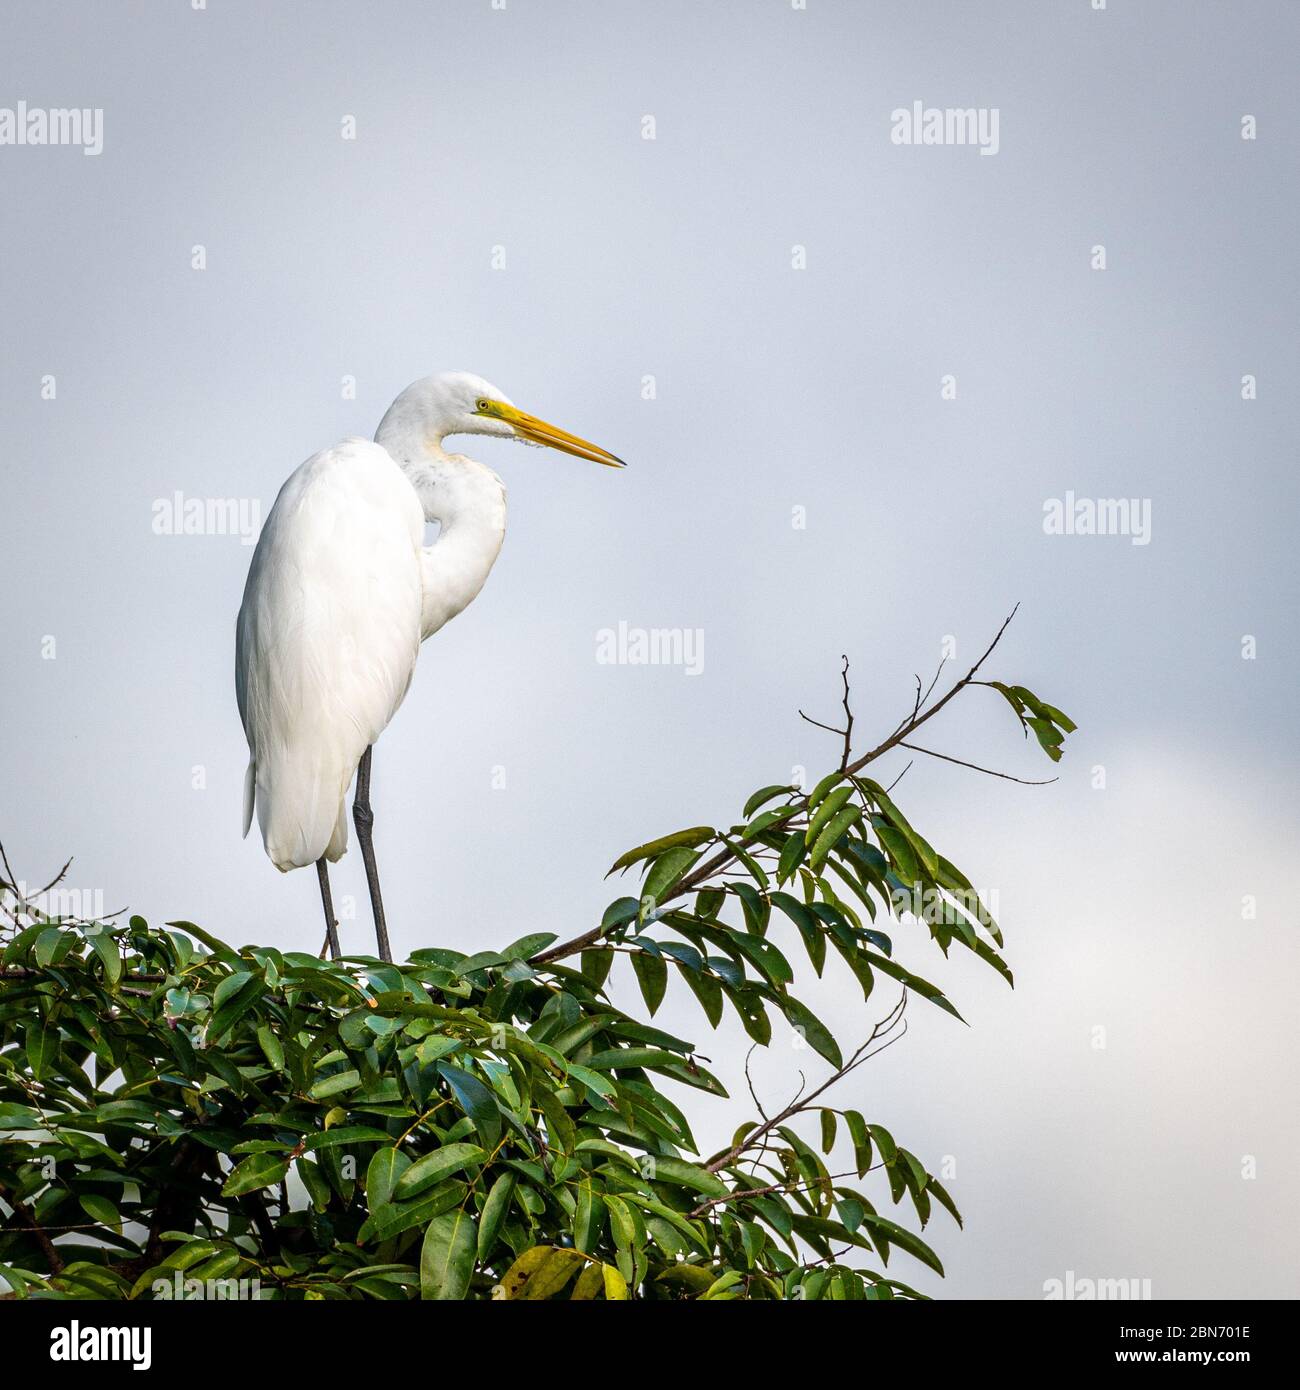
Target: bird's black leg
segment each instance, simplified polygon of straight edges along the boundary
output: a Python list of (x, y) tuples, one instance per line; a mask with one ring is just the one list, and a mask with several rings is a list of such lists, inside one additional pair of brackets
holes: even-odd
[(358, 765), (353, 810), (354, 821), (364, 862), (377, 939), (379, 956), (384, 962), (391, 962), (392, 958), (387, 929), (373, 844), (372, 834), (374, 819), (369, 797), (372, 754), (373, 748), (368, 746)]
[[(323, 855), (316, 863), (327, 932), (326, 946), (332, 959), (340, 959), (341, 951), (337, 930), (337, 924), (334, 914), (326, 859)], [(325, 955), (325, 947), (320, 954)]]

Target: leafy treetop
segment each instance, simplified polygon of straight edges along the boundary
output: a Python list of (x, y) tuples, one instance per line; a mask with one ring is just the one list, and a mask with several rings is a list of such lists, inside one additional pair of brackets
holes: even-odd
[[(897, 1252), (942, 1274), (940, 1259), (920, 1235), (937, 1205), (961, 1220), (941, 1181), (877, 1119), (829, 1103), (828, 1090), (901, 1035), (910, 996), (958, 1015), (945, 993), (897, 959), (894, 934), (921, 923), (941, 949), (966, 948), (1010, 981), (999, 928), (962, 872), (934, 849), (866, 768), (896, 747), (961, 762), (915, 744), (914, 733), (968, 686), (998, 690), (1054, 762), (1074, 723), (1023, 687), (976, 679), (1007, 624), (977, 664), (937, 700), (918, 683), (911, 713), (874, 749), (855, 757), (847, 661), (840, 763), (809, 790), (779, 784), (756, 791), (732, 826), (682, 829), (628, 851), (613, 868), (641, 873), (639, 889), (610, 903), (600, 924), (563, 943), (546, 933), (472, 955), (429, 947), (399, 965), (224, 943), (196, 925), (54, 918), (21, 897), (5, 859), (8, 923), (0, 956), (0, 1274), (12, 1297), (137, 1299), (198, 1295), (301, 1299), (881, 1299), (921, 1296), (889, 1270)], [(767, 1046), (779, 1017), (826, 1061), (827, 1076), (771, 1115), (759, 1104), (720, 1153), (701, 1155), (677, 1087), (724, 1097), (694, 1044), (612, 1006), (604, 985), (620, 957), (631, 967), (651, 1019), (676, 974), (713, 1028), (731, 1008), (756, 1046)], [(794, 991), (793, 942), (818, 977), (837, 958), (870, 1002), (879, 979), (901, 988), (861, 1044), (847, 1051)]]

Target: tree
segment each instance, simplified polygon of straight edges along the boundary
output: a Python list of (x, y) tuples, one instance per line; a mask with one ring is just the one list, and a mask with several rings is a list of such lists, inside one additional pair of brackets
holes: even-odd
[[(960, 1016), (943, 992), (899, 961), (890, 932), (923, 927), (942, 950), (967, 948), (1011, 982), (999, 929), (963, 873), (936, 852), (867, 769), (896, 747), (940, 758), (913, 741), (918, 730), (969, 687), (996, 690), (1054, 762), (1074, 723), (1023, 687), (978, 678), (1006, 623), (981, 659), (937, 699), (918, 679), (910, 713), (871, 751), (855, 754), (848, 661), (843, 666), (843, 727), (833, 727), (839, 763), (811, 789), (768, 785), (750, 797), (735, 825), (693, 827), (638, 846), (613, 866), (642, 875), (639, 891), (611, 902), (600, 924), (565, 942), (539, 934), (472, 956), (431, 946), (401, 965), (223, 943), (195, 924), (55, 919), (21, 897), (5, 858), (8, 921), (0, 961), (0, 1269), (13, 1297), (142, 1298), (206, 1295), (322, 1299), (876, 1299), (920, 1297), (888, 1265), (899, 1250), (942, 1274), (940, 1259), (920, 1234), (937, 1206), (961, 1221), (950, 1193), (881, 1123), (831, 1102), (829, 1090), (900, 1036), (910, 997)], [(771, 1115), (759, 1105), (721, 1152), (702, 1156), (667, 1081), (721, 1099), (724, 1087), (699, 1061), (694, 1044), (613, 1007), (602, 988), (613, 969), (632, 969), (652, 1018), (673, 974), (686, 983), (712, 1027), (732, 1008), (756, 1046), (767, 1046), (779, 1015), (824, 1059), (828, 1073)], [(793, 941), (816, 974), (838, 959), (861, 986), (865, 1013), (879, 984), (902, 989), (850, 1052), (794, 993)]]

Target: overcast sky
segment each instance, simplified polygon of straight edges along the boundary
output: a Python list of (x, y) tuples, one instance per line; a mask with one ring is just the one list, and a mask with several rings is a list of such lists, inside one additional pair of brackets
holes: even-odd
[[(928, 1228), (950, 1276), (941, 1283), (899, 1252), (896, 1274), (936, 1293), (1040, 1299), (1053, 1278), (1149, 1278), (1154, 1296), (1297, 1296), (1296, 842), (1297, 49), (1300, 13), (1293, 4), (1152, 0), (912, 3), (657, 0), (98, 4), (7, 7), (0, 109), (102, 111), (101, 147), (0, 144), (0, 400), (3, 446), (1, 834), (17, 873), (35, 884), (73, 854), (72, 889), (160, 920), (189, 917), (228, 939), (315, 949), (321, 936), (314, 874), (279, 875), (238, 825), (246, 751), (233, 696), (233, 626), (252, 549), (239, 534), (165, 534), (178, 502), (232, 499), (252, 526), (301, 459), (349, 433), (368, 435), (402, 386), (442, 367), (480, 372), (524, 407), (629, 459), (625, 473), (493, 440), (474, 445), (509, 484), (509, 536), (480, 599), (425, 647), (413, 689), (374, 757), (376, 836), (395, 947), (498, 945), (535, 930), (575, 935), (621, 890), (601, 877), (620, 850), (681, 825), (731, 820), (754, 787), (831, 766), (833, 741), (797, 718), (835, 714), (840, 652), (850, 655), (863, 747), (893, 726), (951, 637), (964, 670), (1017, 600), (1023, 605), (989, 671), (1034, 688), (1080, 723), (1054, 785), (1030, 789), (921, 759), (897, 790), (912, 822), (998, 901), (1016, 991), (972, 960), (945, 962), (918, 927), (894, 934), (900, 957), (947, 988), (971, 1026), (914, 1002), (909, 1037), (846, 1084), (843, 1095), (950, 1178), (968, 1225)], [(973, 690), (928, 727), (930, 747), (1027, 777), (1052, 775), (994, 692)], [(597, 634), (620, 625), (689, 632), (702, 659), (674, 666), (603, 663)], [(709, 1029), (676, 990), (658, 1020), (693, 1037), (734, 1087), (744, 1036)], [(1118, 534), (1052, 534), (1044, 519), (1072, 500), (1131, 499)], [(801, 990), (845, 1039), (869, 1029), (855, 987), (834, 972)], [(782, 1030), (755, 1070), (761, 1093), (779, 1104), (808, 1058)], [(334, 870), (347, 945), (371, 941), (358, 854)], [(929, 108), (982, 111), (974, 143), (906, 143)], [(743, 1119), (743, 1089), (725, 1114), (689, 1092), (703, 1144)]]

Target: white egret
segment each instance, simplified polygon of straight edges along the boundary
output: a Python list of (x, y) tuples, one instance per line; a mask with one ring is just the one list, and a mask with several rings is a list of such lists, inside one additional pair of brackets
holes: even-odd
[[(496, 387), (470, 373), (451, 372), (416, 381), (398, 396), (384, 416), (373, 442), (353, 437), (308, 459), (284, 482), (253, 554), (237, 624), (235, 689), (250, 752), (244, 792), (244, 835), (256, 810), (266, 852), (280, 871), (316, 864), (331, 954), (341, 954), (326, 867), (344, 854), (348, 839), (345, 792), (356, 774), (353, 813), (364, 862), (381, 958), (392, 959), (372, 841), (371, 748), (402, 702), (413, 676), (420, 645), (477, 597), (500, 551), (506, 522), (506, 490), (493, 470), (465, 456), (444, 451), (443, 441), (454, 434), (483, 434), (546, 446), (609, 466), (624, 466), (615, 455), (518, 409)], [(426, 521), (440, 527), (433, 546), (423, 545)]]

